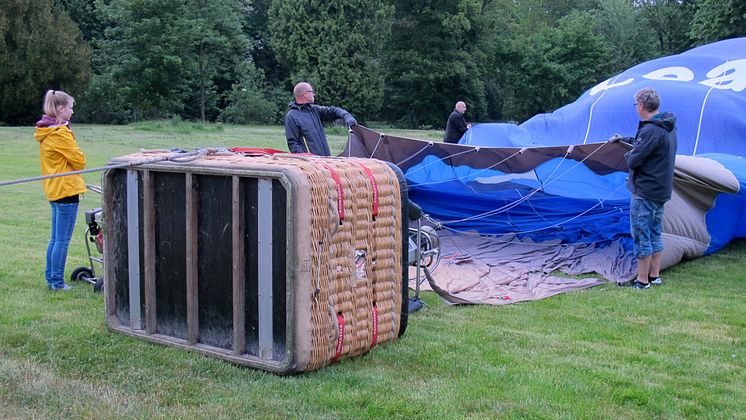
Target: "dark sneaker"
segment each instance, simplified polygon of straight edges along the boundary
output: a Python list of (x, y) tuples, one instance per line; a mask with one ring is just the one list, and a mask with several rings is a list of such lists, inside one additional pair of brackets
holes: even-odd
[(646, 289), (650, 288), (650, 283), (643, 283), (636, 280), (634, 280), (633, 285), (634, 288), (637, 289)]
[(649, 277), (649, 284), (656, 285), (662, 285), (662, 279), (659, 277)]

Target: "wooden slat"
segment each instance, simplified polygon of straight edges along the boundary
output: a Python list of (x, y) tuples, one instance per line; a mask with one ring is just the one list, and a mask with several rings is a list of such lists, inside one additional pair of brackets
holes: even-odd
[(245, 311), (245, 246), (244, 235), (245, 229), (244, 220), (243, 189), (241, 183), (241, 178), (237, 176), (232, 176), (232, 248), (233, 252), (232, 256), (233, 308), (233, 355), (240, 355), (246, 352)]
[[(105, 282), (104, 286), (105, 304), (105, 309), (107, 318), (116, 318), (116, 288), (114, 287), (116, 276), (115, 267), (121, 265), (122, 253), (113, 252), (114, 246), (112, 246), (115, 236), (123, 235), (125, 233), (118, 230), (114, 230), (104, 229), (104, 260)], [(104, 220), (113, 220), (112, 214), (114, 205), (113, 178), (112, 172), (106, 172), (105, 176), (103, 200), (104, 205), (103, 212)]]
[(274, 353), (273, 346), (273, 279), (272, 228), (272, 179), (258, 179), (257, 201), (258, 221), (258, 285), (259, 355), (262, 359), (271, 359)]
[(138, 171), (134, 170), (127, 170), (127, 234), (128, 260), (128, 275), (129, 307), (130, 327), (133, 329), (142, 329), (141, 288), (140, 255), (139, 230), (140, 229), (139, 210)]
[(144, 242), (144, 277), (145, 299), (145, 328), (147, 334), (153, 334), (157, 332), (155, 272), (155, 214), (154, 189), (152, 172), (146, 169), (143, 173), (143, 226), (144, 230), (143, 234)]
[(198, 271), (198, 199), (196, 190), (194, 186), (194, 175), (188, 172), (186, 175), (186, 246), (187, 308), (187, 340), (190, 345), (196, 344), (199, 338)]

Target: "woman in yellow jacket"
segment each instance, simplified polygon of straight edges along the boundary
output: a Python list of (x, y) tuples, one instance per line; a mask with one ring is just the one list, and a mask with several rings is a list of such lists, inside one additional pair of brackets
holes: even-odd
[[(35, 137), (39, 144), (42, 175), (59, 174), (83, 169), (87, 159), (80, 149), (70, 128), (69, 120), (73, 113), (74, 99), (65, 92), (50, 90), (46, 93), (43, 107), (44, 115), (36, 124)], [(53, 291), (66, 291), (72, 289), (64, 281), (64, 272), (68, 248), (75, 225), (79, 203), (79, 195), (85, 192), (87, 188), (82, 176), (80, 174), (44, 179), (44, 192), (51, 206), (52, 222), (52, 231), (46, 254), (46, 264), (45, 275), (48, 287)]]

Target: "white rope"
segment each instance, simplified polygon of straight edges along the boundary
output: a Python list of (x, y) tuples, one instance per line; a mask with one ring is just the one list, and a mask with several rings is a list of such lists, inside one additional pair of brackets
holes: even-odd
[[(697, 152), (698, 144), (700, 136), (702, 123), (704, 112), (705, 106), (709, 96), (713, 89), (715, 89), (715, 86), (719, 86), (722, 81), (723, 80), (719, 80), (715, 85), (710, 87), (705, 96), (702, 103), (697, 129), (697, 132), (695, 138), (695, 144), (693, 149), (692, 156), (695, 156)], [(727, 72), (725, 71), (719, 75), (722, 76)], [(731, 60), (726, 60), (726, 64)]]
[[(369, 158), (372, 158), (374, 155), (379, 145), (385, 136), (385, 134), (381, 133), (380, 132), (379, 138)], [(350, 152), (351, 154), (351, 151)]]
[(407, 175), (410, 175), (417, 172), (422, 170), (430, 166), (451, 158), (468, 153), (474, 152), (478, 152), (479, 148), (470, 148), (470, 149), (460, 152), (449, 155), (424, 165), (416, 167), (415, 169), (408, 172)]
[[(528, 194), (514, 201), (496, 209), (491, 210), (482, 213), (458, 220), (444, 221), (440, 223), (447, 224), (453, 224), (473, 220), (477, 220), (507, 211), (516, 207), (543, 189), (544, 187), (552, 182), (552, 177), (565, 160), (572, 148), (570, 147), (560, 161), (546, 179), (546, 180)], [(583, 162), (581, 161), (563, 174), (563, 175), (575, 168), (579, 164)], [(592, 153), (583, 159), (584, 160), (592, 155)]]
[[(520, 235), (538, 232), (544, 230), (557, 228), (578, 218), (586, 214), (596, 208), (603, 205), (606, 201), (618, 191), (622, 184), (619, 184), (615, 189), (602, 199), (599, 199), (597, 203), (580, 213), (574, 216), (560, 222), (548, 225), (544, 227), (530, 230), (515, 232), (510, 232), (509, 234), (516, 235)], [(444, 226), (445, 229), (459, 234), (488, 237), (500, 237), (508, 234), (489, 234), (470, 231), (461, 230), (454, 228)], [(600, 241), (584, 242), (587, 243), (598, 243), (608, 241), (604, 240)], [(513, 241), (501, 241), (499, 242), (509, 243)], [(550, 247), (555, 245), (546, 245)]]
[[(469, 176), (473, 177), (479, 174), (487, 171), (493, 168), (502, 164), (525, 151), (527, 149), (523, 148), (513, 154), (494, 164), (475, 172), (470, 173)], [(456, 175), (454, 169), (454, 178), (444, 179), (446, 180), (435, 181), (424, 183), (417, 183), (416, 186), (422, 186), (439, 184), (454, 181), (460, 181), (466, 178), (465, 176), (460, 177)], [(475, 147), (474, 151), (477, 152), (479, 151), (479, 147)], [(409, 175), (409, 172), (406, 174)]]
[(574, 220), (586, 214), (596, 208), (603, 205), (603, 203), (611, 197), (619, 188), (623, 184), (619, 184), (613, 191), (602, 200), (600, 200), (595, 204), (589, 208), (582, 212), (572, 217), (558, 223), (542, 228), (535, 229), (527, 231), (519, 232), (519, 234), (523, 234), (532, 233), (544, 230), (551, 228), (555, 228), (561, 226)]
[[(608, 84), (606, 88), (603, 93), (593, 102), (589, 110), (589, 116), (588, 120), (587, 129), (584, 137), (583, 144), (586, 144), (590, 131), (592, 123), (593, 113), (596, 103), (599, 102), (608, 91), (609, 89)], [(622, 74), (618, 74), (610, 84), (614, 84), (621, 75)]]
[(424, 147), (407, 158), (402, 161), (396, 163), (397, 165), (401, 165), (412, 159), (421, 153), (426, 149), (434, 145), (433, 144), (432, 142), (428, 142)]
[(453, 224), (467, 221), (478, 220), (484, 218), (507, 211), (519, 205), (555, 181), (563, 177), (589, 158), (599, 150), (604, 147), (607, 143), (602, 143), (601, 145), (581, 160), (558, 176), (553, 178), (554, 175), (565, 160), (572, 148), (569, 149), (549, 176), (537, 187), (528, 194), (513, 202), (498, 208), (462, 219), (445, 221), (441, 221), (442, 224)]

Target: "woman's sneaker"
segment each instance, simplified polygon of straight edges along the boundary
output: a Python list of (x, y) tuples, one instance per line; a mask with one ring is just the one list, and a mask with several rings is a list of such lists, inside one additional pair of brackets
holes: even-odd
[(656, 285), (662, 285), (662, 279), (659, 277), (655, 277), (649, 276), (649, 284)]
[(643, 283), (636, 280), (635, 279), (632, 286), (636, 289), (646, 289), (650, 288), (650, 283)]

